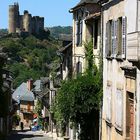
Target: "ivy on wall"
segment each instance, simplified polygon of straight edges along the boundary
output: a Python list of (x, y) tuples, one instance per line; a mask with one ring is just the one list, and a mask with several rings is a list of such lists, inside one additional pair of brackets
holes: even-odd
[(92, 42), (88, 42), (84, 44), (85, 48), (85, 54), (88, 66), (86, 71), (83, 75), (79, 75), (75, 80), (74, 78), (63, 82), (60, 89), (58, 91), (53, 109), (54, 113), (54, 115), (57, 121), (67, 124), (70, 122), (68, 121), (74, 122), (77, 127), (80, 123), (80, 132), (79, 136), (80, 140), (86, 140), (90, 139), (90, 140), (94, 139), (98, 139), (98, 134), (99, 116), (99, 112), (102, 95), (102, 76), (100, 68), (97, 68), (94, 62), (93, 47)]

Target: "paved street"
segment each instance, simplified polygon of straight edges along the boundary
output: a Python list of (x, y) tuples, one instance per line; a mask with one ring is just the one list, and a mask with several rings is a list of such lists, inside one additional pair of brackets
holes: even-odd
[(12, 132), (14, 133), (10, 135), (7, 140), (52, 140), (54, 139), (47, 137), (49, 136), (43, 135), (43, 132), (39, 132), (39, 131), (34, 132), (26, 130), (22, 131), (24, 132), (18, 131)]

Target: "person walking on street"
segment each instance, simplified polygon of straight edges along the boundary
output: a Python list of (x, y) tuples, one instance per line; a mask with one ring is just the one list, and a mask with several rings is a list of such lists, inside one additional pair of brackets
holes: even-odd
[(22, 132), (24, 128), (23, 123), (22, 121), (20, 124), (20, 125)]

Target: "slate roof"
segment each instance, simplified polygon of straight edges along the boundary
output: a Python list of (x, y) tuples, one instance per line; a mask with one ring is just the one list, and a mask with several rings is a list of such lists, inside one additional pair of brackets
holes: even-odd
[(48, 94), (49, 90), (47, 87), (43, 88), (43, 85), (49, 82), (49, 77), (41, 77), (40, 80), (36, 80), (33, 85), (35, 86), (34, 89), (34, 90), (38, 99), (39, 97), (40, 99), (46, 95)]
[(70, 43), (64, 47), (60, 48), (59, 51), (59, 52), (63, 52), (67, 49), (72, 46), (72, 42)]
[(34, 95), (33, 92), (28, 90), (27, 87), (27, 83), (22, 83), (14, 92), (12, 96), (13, 99), (17, 101), (21, 100), (24, 101), (34, 101), (35, 97), (34, 99)]
[(36, 80), (33, 85), (35, 86), (34, 89), (35, 92), (41, 92), (41, 80)]
[(76, 6), (71, 9), (74, 9), (82, 5), (88, 4), (92, 3), (90, 4), (95, 3), (97, 3), (99, 1), (97, 0), (81, 0)]
[(49, 82), (50, 78), (48, 77), (41, 77), (40, 80), (41, 78), (41, 83), (44, 84)]

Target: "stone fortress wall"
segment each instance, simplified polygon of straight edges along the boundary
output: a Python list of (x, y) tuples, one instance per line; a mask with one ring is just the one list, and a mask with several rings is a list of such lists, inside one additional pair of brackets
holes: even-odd
[(19, 5), (18, 3), (14, 3), (14, 5), (9, 5), (9, 33), (15, 33), (28, 32), (30, 34), (39, 34), (40, 31), (44, 30), (44, 17), (35, 16), (31, 17), (33, 16), (26, 10), (25, 10), (23, 15), (20, 15), (19, 10)]

